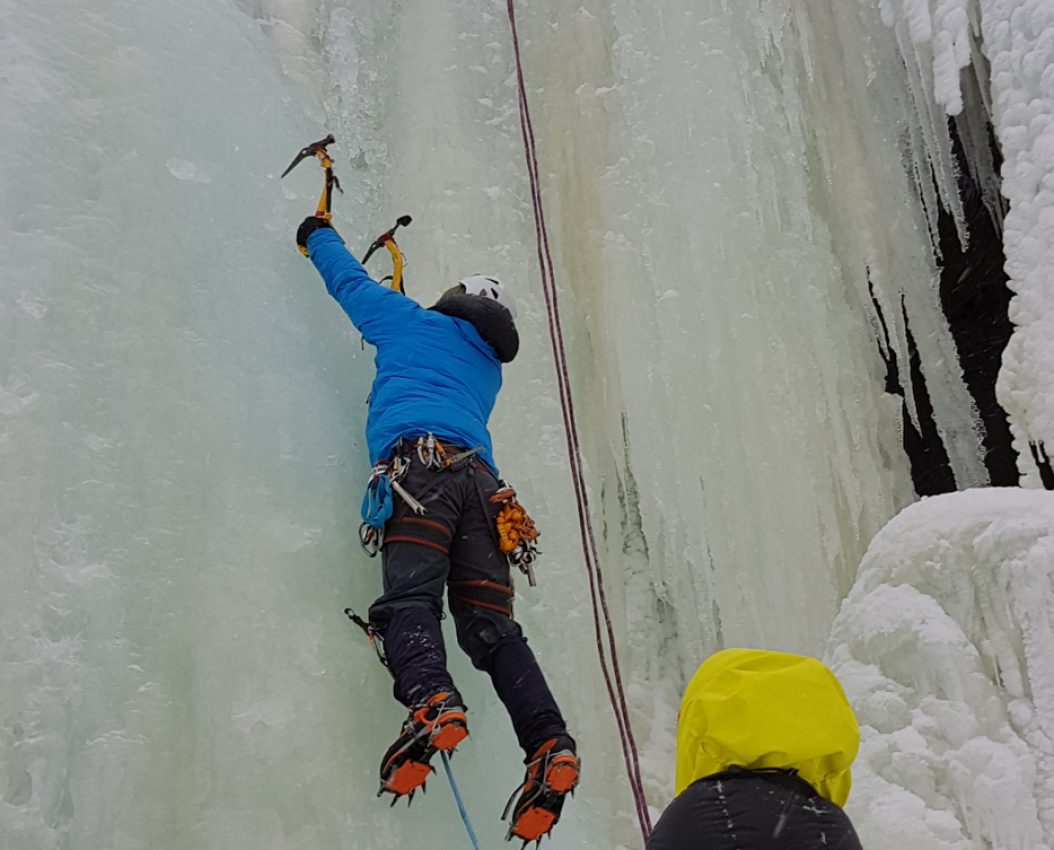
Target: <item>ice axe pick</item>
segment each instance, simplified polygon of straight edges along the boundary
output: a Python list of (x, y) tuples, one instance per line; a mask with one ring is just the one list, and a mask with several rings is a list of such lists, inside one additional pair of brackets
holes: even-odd
[[(327, 150), (327, 146), (335, 142), (333, 135), (329, 134), (323, 139), (305, 146), (301, 150), (282, 174), (280, 179), (285, 177), (298, 165), (304, 160), (313, 156), (317, 158), (324, 171), (325, 183), (315, 213), (317, 217), (328, 221), (332, 219), (331, 205), (333, 188), (343, 193), (338, 179), (332, 170), (333, 162)], [(307, 251), (301, 246), (300, 250), (306, 257)]]

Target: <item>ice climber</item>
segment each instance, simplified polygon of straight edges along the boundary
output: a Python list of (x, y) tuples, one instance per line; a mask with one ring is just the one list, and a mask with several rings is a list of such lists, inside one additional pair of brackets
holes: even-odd
[(440, 623), (446, 590), (459, 644), (477, 668), (488, 674), (511, 719), (528, 767), (511, 815), (508, 837), (532, 841), (549, 832), (578, 779), (579, 767), (575, 744), (533, 654), (513, 617), (510, 563), (496, 526), (505, 496), (513, 492), (499, 482), (487, 423), (502, 382), (502, 364), (514, 360), (519, 343), (513, 304), (497, 279), (476, 275), (464, 278), (427, 310), (399, 292), (374, 282), (324, 218), (308, 217), (296, 234), (333, 296), (377, 354), (365, 434), (374, 470), (367, 498), (380, 538), (384, 592), (369, 609), (370, 626), (381, 640), (394, 683), (394, 697), (410, 710), (399, 737), (384, 755), (380, 768), (381, 792), (411, 796), (431, 773), (430, 760), (438, 751), (450, 751), (468, 736), (466, 709), (448, 671)]
[(711, 656), (698, 669), (685, 691), (680, 710), (677, 735), (676, 797), (662, 815), (645, 846), (648, 850), (860, 850), (861, 844), (843, 808), (851, 785), (850, 768), (859, 746), (859, 728), (837, 678), (821, 662), (807, 657), (755, 649), (728, 649)]

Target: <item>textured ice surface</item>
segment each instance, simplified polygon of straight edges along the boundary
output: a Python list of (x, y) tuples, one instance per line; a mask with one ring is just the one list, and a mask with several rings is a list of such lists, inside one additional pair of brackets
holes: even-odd
[(935, 102), (945, 108), (950, 115), (958, 115), (963, 109), (963, 98), (959, 78), (961, 70), (969, 65), (971, 58), (969, 9), (972, 0), (896, 0), (879, 0), (882, 19), (887, 26), (895, 26), (898, 21), (903, 21), (912, 44), (921, 51), (917, 56), (921, 64), (927, 60), (929, 77), (932, 81), (932, 90)]
[[(1054, 378), (1049, 367), (1053, 355), (1054, 315), (1049, 305), (1054, 298), (1054, 97), (1054, 5), (1044, 0), (881, 0), (882, 21), (908, 34), (901, 41), (906, 66), (928, 69), (921, 78), (920, 103), (930, 101), (954, 116), (961, 111), (963, 99), (960, 70), (977, 61), (977, 47), (968, 47), (978, 36), (990, 69), (991, 87), (989, 109), (1003, 155), (1002, 191), (1010, 205), (1003, 230), (1009, 285), (1015, 293), (1009, 312), (1016, 329), (1006, 350), (997, 388), (1001, 405), (1007, 410), (1025, 485), (1040, 485), (1029, 443), (1054, 444)], [(944, 134), (932, 124), (926, 141), (935, 166), (943, 160)]]
[(1005, 156), (1003, 190), (1010, 203), (1004, 236), (1009, 284), (1015, 295), (1010, 304), (1010, 316), (1016, 327), (1003, 358), (1003, 366), (997, 388), (1001, 405), (1007, 410), (1026, 483), (1038, 487), (1039, 476), (1031, 460), (1029, 442), (1054, 446), (1054, 377), (1051, 369), (1054, 347), (1054, 201), (1054, 5), (1036, 0), (1022, 2), (986, 0), (982, 19), (986, 53), (992, 65), (992, 88), (995, 123)]
[[(640, 846), (599, 675), (537, 273), (504, 7), (480, 0), (398, 3), (191, 0), (187, 2), (0, 0), (0, 578), (0, 833), (12, 850), (462, 846), (466, 839), (441, 782), (409, 810), (389, 811), (374, 799), (376, 762), (401, 721), (385, 675), (340, 610), (377, 594), (377, 568), (355, 546), (356, 511), (367, 464), (361, 436), (371, 359), (291, 242), (296, 221), (313, 208), (320, 178), (310, 162), (280, 185), (276, 177), (299, 146), (332, 130), (345, 195), (335, 201), (341, 233), (361, 247), (404, 212), (416, 218), (406, 235), (408, 292), (426, 302), (465, 272), (494, 271), (518, 291), (523, 348), (492, 421), (498, 460), (544, 529), (539, 589), (521, 591), (517, 610), (581, 744), (587, 775), (558, 828), (559, 847)], [(670, 799), (676, 703), (684, 680), (709, 651), (734, 643), (819, 653), (869, 539), (912, 495), (896, 428), (898, 404), (884, 394), (867, 283), (870, 274), (903, 357), (905, 306), (960, 485), (984, 483), (978, 432), (937, 302), (929, 232), (935, 205), (916, 201), (921, 172), (948, 157), (920, 68), (904, 73), (897, 38), (872, 7), (833, 3), (590, 0), (523, 4), (521, 31), (591, 493), (650, 801), (658, 808)], [(473, 736), (454, 763), (485, 847), (504, 835), (496, 817), (522, 770), (506, 717), (484, 681), (453, 650), (453, 670), (470, 706)]]
[(834, 623), (828, 656), (857, 713), (864, 734), (849, 809), (866, 848), (888, 850), (910, 846), (956, 850), (979, 847), (1043, 850), (1054, 842), (1054, 764), (1049, 747), (1054, 728), (1054, 493), (987, 488), (928, 499), (902, 512), (874, 538), (861, 567), (860, 575)]
[(314, 200), (284, 198), (274, 178), (301, 144), (320, 135), (292, 96), (260, 26), (231, 3), (106, 3), (0, 3), (0, 267), (0, 636), (0, 844), (6, 850), (338, 846), (358, 822), (349, 801), (372, 795), (373, 737), (356, 726), (359, 693), (386, 687), (371, 666), (346, 663), (359, 646), (341, 621), (341, 602), (374, 589), (368, 572), (358, 565), (350, 514), (357, 497), (361, 402), (368, 389), (367, 361), (317, 291), (291, 241), (296, 214)]

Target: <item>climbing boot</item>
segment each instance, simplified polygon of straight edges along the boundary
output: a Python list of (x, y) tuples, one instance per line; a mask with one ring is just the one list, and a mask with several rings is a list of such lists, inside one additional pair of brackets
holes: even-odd
[(522, 838), (524, 847), (532, 841), (540, 842), (541, 838), (549, 832), (559, 819), (566, 795), (573, 793), (579, 779), (580, 761), (576, 755), (574, 742), (567, 735), (552, 738), (543, 743), (526, 762), (527, 768), (525, 779), (521, 786), (514, 791), (503, 813), (503, 819), (509, 816), (510, 808), (512, 813), (507, 839)]
[(403, 726), (401, 734), (385, 754), (381, 764), (378, 797), (387, 792), (393, 794), (392, 805), (403, 796), (407, 796), (410, 803), (417, 789), (424, 791), (427, 778), (435, 769), (429, 762), (436, 752), (452, 752), (468, 735), (466, 711), (457, 692), (444, 691), (434, 695), (423, 703), (413, 708)]

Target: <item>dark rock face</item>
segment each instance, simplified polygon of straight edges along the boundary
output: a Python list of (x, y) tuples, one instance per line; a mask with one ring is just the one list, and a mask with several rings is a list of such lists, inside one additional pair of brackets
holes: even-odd
[[(1007, 284), (1001, 227), (984, 202), (982, 192), (971, 172), (982, 169), (971, 169), (954, 122), (949, 122), (958, 172), (958, 186), (970, 239), (965, 247), (958, 237), (953, 216), (942, 206), (938, 212), (938, 243), (933, 248), (940, 272), (940, 301), (955, 343), (966, 386), (974, 400), (984, 426), (985, 463), (993, 486), (1017, 486), (1019, 477), (1006, 414), (996, 400), (995, 386), (1003, 353), (1013, 329), (1007, 313), (1011, 294)], [(919, 426), (911, 420), (900, 364), (890, 343), (886, 320), (872, 290), (872, 301), (878, 317), (880, 330), (879, 349), (887, 370), (886, 391), (903, 398), (903, 446), (909, 458), (916, 492), (921, 496), (955, 491), (956, 485), (947, 452), (937, 427), (907, 314), (903, 313), (908, 340), (910, 380)], [(989, 151), (994, 171), (998, 173), (1002, 158), (989, 124)], [(1054, 489), (1054, 474), (1048, 462), (1043, 479), (1048, 489)], [(1034, 456), (1047, 460), (1042, 445), (1033, 449)]]
[[(1017, 486), (1019, 478), (1006, 415), (996, 400), (995, 385), (1003, 353), (1013, 329), (1008, 316), (1008, 306), (1012, 294), (1007, 285), (1001, 229), (983, 202), (981, 190), (972, 177), (955, 124), (951, 123), (953, 147), (959, 171), (958, 185), (969, 232), (969, 244), (964, 247), (959, 241), (952, 216), (945, 210), (940, 210), (939, 233), (940, 300), (956, 345), (966, 384), (976, 403), (985, 428), (985, 462), (994, 486)], [(996, 172), (1003, 160), (992, 136), (989, 145)]]
[(901, 306), (907, 337), (909, 356), (910, 383), (918, 419), (918, 428), (910, 415), (906, 387), (901, 378), (900, 365), (889, 336), (886, 320), (873, 289), (869, 284), (873, 305), (878, 317), (881, 334), (879, 352), (886, 366), (886, 392), (901, 396), (902, 436), (904, 449), (909, 458), (913, 483), (917, 494), (921, 496), (935, 495), (956, 490), (956, 483), (947, 452), (936, 426), (935, 418), (921, 369), (921, 362), (906, 310)]

